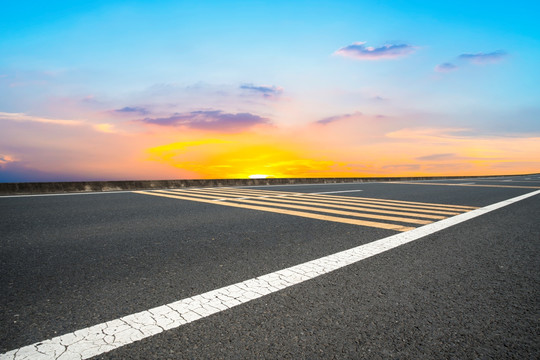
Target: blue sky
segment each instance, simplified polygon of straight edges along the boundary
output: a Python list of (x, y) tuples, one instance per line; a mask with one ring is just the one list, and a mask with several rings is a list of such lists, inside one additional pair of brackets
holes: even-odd
[[(32, 131), (25, 135), (13, 129), (13, 122), (37, 123), (37, 119), (75, 120), (126, 133), (160, 132), (155, 127), (140, 129), (141, 124), (156, 124), (152, 119), (185, 118), (202, 111), (221, 111), (221, 117), (204, 120), (206, 128), (232, 117), (226, 114), (248, 114), (287, 132), (325, 119), (343, 117), (353, 122), (354, 114), (395, 120), (382, 127), (387, 134), (407, 128), (461, 129), (461, 134), (471, 137), (537, 137), (540, 133), (540, 60), (540, 27), (537, 23), (540, 3), (536, 1), (451, 1), (83, 1), (23, 1), (4, 3), (0, 25), (0, 112), (4, 114), (0, 124), (9, 136), (0, 147), (0, 156), (17, 160), (27, 171), (45, 172), (32, 159), (33, 151), (48, 151), (49, 147), (37, 150)], [(145, 109), (130, 114), (141, 119), (119, 120), (116, 111), (124, 108)], [(52, 138), (65, 139), (62, 131), (54, 128), (45, 131)], [(152, 146), (175, 140), (157, 136)], [(67, 166), (59, 176), (69, 177), (76, 170)], [(14, 120), (17, 116), (8, 114), (24, 114), (26, 120)], [(202, 134), (194, 134), (184, 140), (199, 139)], [(175, 122), (175, 130), (188, 125)], [(19, 135), (17, 144), (11, 139)]]

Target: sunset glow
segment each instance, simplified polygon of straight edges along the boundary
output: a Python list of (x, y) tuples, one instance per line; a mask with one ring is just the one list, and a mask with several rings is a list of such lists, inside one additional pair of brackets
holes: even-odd
[(296, 2), (165, 1), (157, 3), (144, 1), (98, 1), (88, 4), (59, 1), (37, 1), (33, 10), (13, 2), (3, 7), (5, 21), (0, 36), (0, 182), (82, 180), (302, 177), (337, 177), (512, 174), (540, 172), (540, 70), (540, 33), (535, 17), (540, 5), (529, 1), (508, 6), (486, 1), (441, 3), (435, 2), (370, 1)]

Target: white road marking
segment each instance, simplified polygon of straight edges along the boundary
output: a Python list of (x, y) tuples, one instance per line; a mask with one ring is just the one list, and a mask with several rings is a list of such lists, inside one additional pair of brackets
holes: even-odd
[(325, 192), (309, 193), (307, 194), (325, 194), (340, 193), (355, 192), (359, 192), (364, 190), (346, 190), (344, 191), (337, 191)]
[(40, 194), (13, 195), (0, 195), (0, 199), (5, 198), (15, 198), (36, 197), (42, 197), (59, 196), (63, 196), (86, 195), (92, 195), (109, 194), (113, 194), (124, 193), (122, 194), (132, 193), (132, 190), (122, 190), (120, 191), (112, 191), (90, 192), (84, 192), (62, 193)]
[(469, 182), (471, 183), (459, 183), (455, 185), (471, 185), (476, 183), (472, 182)]
[(297, 196), (297, 193), (293, 193), (295, 194), (280, 195), (276, 195), (256, 196), (249, 197), (233, 198), (225, 198), (213, 199), (210, 201), (230, 201), (239, 200), (254, 199), (267, 198), (271, 197), (273, 198), (280, 197)]
[(283, 195), (276, 195), (254, 196), (250, 197), (232, 198), (222, 198), (211, 200), (214, 201), (225, 201), (229, 200), (231, 201), (238, 200), (255, 199), (266, 198), (273, 197), (271, 198), (281, 197), (296, 196), (304, 194), (308, 195), (311, 194), (325, 194), (338, 193), (357, 192), (364, 191), (362, 190), (347, 190), (343, 191), (322, 192), (310, 193), (294, 193)]
[(0, 360), (47, 359), (63, 360), (72, 359), (85, 359), (105, 353), (115, 349), (211, 315), (317, 277), (432, 234), (439, 231), (533, 196), (540, 194), (540, 190), (529, 193), (449, 218), (347, 250), (251, 279), (188, 298), (103, 323), (7, 352), (0, 355)]

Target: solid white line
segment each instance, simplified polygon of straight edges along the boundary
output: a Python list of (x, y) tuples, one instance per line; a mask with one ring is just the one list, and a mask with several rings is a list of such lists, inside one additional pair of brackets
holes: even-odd
[(359, 192), (364, 190), (346, 190), (344, 191), (337, 191), (325, 192), (309, 193), (305, 193), (308, 194), (325, 194), (340, 193), (355, 192)]
[[(40, 194), (11, 195), (0, 195), (0, 199), (5, 198), (15, 198), (36, 197), (59, 196), (89, 195), (104, 194), (131, 193), (135, 190), (122, 190), (118, 191), (94, 191), (84, 192), (62, 193)], [(248, 186), (228, 186), (225, 188), (258, 188), (262, 187), (283, 186), (301, 186), (324, 185), (343, 185), (360, 184), (360, 182), (354, 182), (350, 183), (333, 183), (311, 184), (284, 184), (270, 185)], [(216, 189), (222, 189), (225, 187), (205, 187), (201, 188), (197, 187), (189, 188), (182, 188), (183, 190)], [(167, 188), (165, 189), (148, 189), (149, 191), (154, 190), (172, 190)], [(352, 190), (355, 191), (363, 191), (361, 190)]]
[(134, 192), (131, 190), (122, 190), (120, 191), (112, 191), (90, 192), (85, 192), (63, 193), (40, 194), (15, 195), (0, 195), (0, 199), (5, 198), (16, 198), (35, 197), (39, 197), (60, 196), (64, 196), (85, 195), (89, 195), (112, 194), (116, 194), (121, 193), (125, 194)]
[(281, 270), (168, 304), (113, 320), (37, 343), (16, 349), (0, 355), (0, 360), (45, 359), (65, 360), (70, 359), (86, 359), (108, 352), (112, 350), (225, 310), (311, 279), (419, 239), (439, 231), (538, 194), (540, 190), (532, 192), (414, 229), (406, 232), (394, 235), (363, 245)]

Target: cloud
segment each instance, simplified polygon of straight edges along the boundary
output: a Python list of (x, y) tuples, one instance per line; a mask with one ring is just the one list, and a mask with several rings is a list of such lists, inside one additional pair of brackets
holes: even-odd
[(268, 98), (274, 98), (282, 94), (283, 90), (283, 88), (274, 86), (262, 85), (256, 86), (252, 84), (244, 84), (240, 86), (240, 89), (246, 90), (257, 93), (261, 94), (263, 97)]
[(0, 167), (1, 167), (7, 164), (15, 162), (17, 160), (12, 156), (4, 154), (0, 154)]
[(86, 121), (80, 120), (76, 120), (54, 119), (42, 117), (27, 115), (23, 113), (10, 113), (0, 112), (0, 121), (25, 122), (48, 124), (71, 127), (75, 127), (80, 126), (93, 128), (95, 131), (107, 133), (112, 133), (116, 132), (114, 129), (114, 125), (106, 123), (94, 124)]
[(412, 53), (417, 49), (414, 46), (405, 44), (386, 44), (378, 48), (372, 47), (367, 47), (363, 44), (367, 42), (356, 42), (351, 45), (342, 48), (336, 51), (334, 54), (361, 60), (369, 60), (392, 59), (402, 57)]
[(499, 62), (500, 61), (507, 56), (506, 52), (502, 50), (499, 50), (489, 53), (463, 54), (459, 55), (459, 59), (468, 61), (468, 62), (476, 64), (483, 64)]
[(32, 122), (52, 124), (58, 125), (69, 126), (74, 126), (81, 125), (85, 122), (79, 120), (75, 120), (53, 119), (47, 118), (27, 115), (23, 113), (12, 113), (0, 112), (0, 120), (3, 120), (19, 122)]
[(97, 131), (105, 133), (116, 133), (116, 131), (114, 125), (107, 123), (100, 123), (102, 124), (97, 124), (92, 127)]
[(229, 113), (225, 113), (219, 110), (204, 110), (202, 111), (195, 111), (187, 113), (176, 113), (171, 116), (162, 118), (146, 118), (139, 121), (150, 124), (165, 126), (183, 126), (195, 129), (213, 130), (220, 131), (240, 131), (256, 125), (267, 124), (271, 124), (270, 120), (250, 113), (239, 113), (235, 114)]
[[(441, 153), (439, 154), (433, 154), (424, 156), (416, 157), (416, 160), (423, 161), (434, 161), (438, 162), (453, 161), (469, 161), (480, 160), (487, 161), (485, 160), (495, 161), (502, 160), (502, 157), (498, 157), (476, 156), (478, 157), (463, 156), (453, 153)], [(432, 164), (429, 166), (434, 166), (438, 164)], [(438, 165), (443, 165), (442, 163)]]
[(454, 71), (458, 69), (458, 66), (455, 65), (447, 62), (447, 63), (440, 64), (436, 66), (434, 70), (437, 72), (449, 72)]
[(134, 114), (143, 115), (147, 115), (150, 113), (146, 108), (140, 107), (124, 107), (124, 108), (113, 110), (114, 112), (119, 113)]
[(346, 119), (357, 117), (364, 115), (360, 112), (355, 112), (351, 114), (346, 114), (329, 117), (316, 121), (316, 124), (326, 125), (334, 122)]
[(451, 153), (443, 153), (441, 154), (435, 154), (418, 157), (417, 156), (416, 160), (423, 161), (430, 161), (449, 160), (456, 159), (458, 155)]

